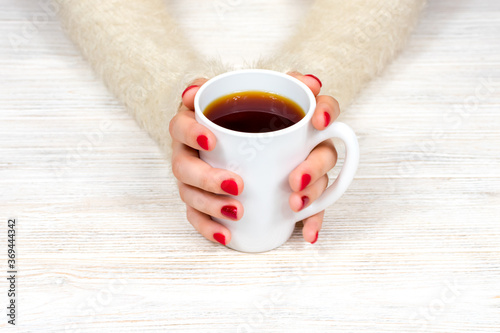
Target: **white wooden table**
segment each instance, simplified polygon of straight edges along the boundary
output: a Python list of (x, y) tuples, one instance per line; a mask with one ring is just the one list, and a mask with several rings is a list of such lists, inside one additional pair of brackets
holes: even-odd
[[(60, 29), (56, 17), (44, 14), (44, 0), (0, 0), (0, 173), (1, 277), (7, 274), (7, 218), (17, 217), (17, 308), (16, 329), (7, 324), (7, 278), (0, 278), (1, 331), (29, 332), (126, 332), (130, 331), (235, 332), (500, 332), (500, 2), (493, 0), (432, 0), (405, 51), (379, 78), (371, 82), (341, 118), (358, 132), (362, 155), (360, 167), (353, 184), (341, 200), (327, 210), (325, 225), (315, 246), (303, 241), (299, 228), (284, 246), (264, 254), (242, 254), (204, 240), (188, 223), (170, 169), (156, 145), (113, 98)], [(240, 64), (272, 50), (260, 50), (258, 40), (278, 41), (288, 34), (311, 0), (301, 0), (292, 5), (283, 0), (271, 5), (263, 1), (193, 1), (167, 1), (200, 51)], [(22, 44), (13, 48), (10, 37), (17, 34), (24, 37)], [(217, 3), (227, 4), (222, 15), (216, 11)], [(252, 24), (241, 24), (243, 14)], [(238, 47), (245, 43), (244, 56)]]

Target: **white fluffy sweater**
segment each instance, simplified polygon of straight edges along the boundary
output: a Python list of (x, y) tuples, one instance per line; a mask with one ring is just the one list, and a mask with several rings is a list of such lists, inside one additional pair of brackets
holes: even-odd
[[(163, 0), (56, 0), (62, 23), (68, 34), (117, 98), (124, 104), (143, 128), (145, 128), (166, 152), (170, 146), (168, 123), (179, 105), (181, 93), (191, 80), (198, 77), (211, 77), (226, 71), (231, 67), (214, 60), (199, 59), (197, 54), (178, 30), (175, 20), (170, 16)], [(323, 82), (322, 93), (333, 95), (339, 100), (341, 107), (345, 107), (364, 84), (382, 70), (401, 48), (414, 25), (426, 0), (316, 0), (309, 12), (298, 26), (295, 34), (271, 57), (257, 61), (252, 67), (271, 69), (285, 72), (292, 70), (318, 75)]]

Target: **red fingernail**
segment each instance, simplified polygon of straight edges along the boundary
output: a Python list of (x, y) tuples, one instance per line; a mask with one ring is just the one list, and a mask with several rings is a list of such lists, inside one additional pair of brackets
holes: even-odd
[(221, 184), (221, 189), (226, 192), (232, 195), (238, 195), (238, 188), (237, 183), (232, 179), (228, 179), (230, 180), (224, 180)]
[(319, 85), (320, 83), (320, 88), (322, 87), (322, 83), (319, 78), (314, 75), (310, 74), (307, 74), (304, 76), (308, 76), (313, 78), (318, 81)]
[(310, 182), (311, 180), (311, 176), (309, 174), (305, 174), (302, 176), (301, 183), (301, 189), (300, 189), (301, 191), (305, 189)]
[(309, 198), (306, 196), (304, 196), (301, 198), (302, 202), (302, 207), (299, 209), (302, 210), (309, 202)]
[(316, 234), (315, 239), (310, 243), (313, 244), (318, 240), (319, 232), (319, 230)]
[(223, 215), (229, 218), (237, 220), (237, 207), (227, 205), (229, 206), (223, 206), (221, 210), (222, 215)]
[(198, 85), (190, 85), (192, 86), (188, 86), (183, 92), (181, 96), (181, 99), (185, 94), (186, 92), (195, 87), (198, 87)]
[(208, 150), (208, 138), (204, 135), (199, 135), (197, 138), (197, 142), (202, 149), (207, 150)]
[(214, 233), (213, 238), (218, 242), (223, 245), (226, 245), (225, 236), (223, 234), (219, 233)]
[(331, 119), (329, 114), (328, 112), (324, 112), (324, 116), (325, 126), (326, 128), (329, 124), (330, 122), (330, 118)]

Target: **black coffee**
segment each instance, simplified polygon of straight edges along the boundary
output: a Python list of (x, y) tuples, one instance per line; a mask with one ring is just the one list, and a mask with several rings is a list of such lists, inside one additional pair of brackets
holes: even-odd
[(290, 99), (273, 93), (258, 91), (246, 91), (234, 93), (220, 97), (212, 102), (205, 108), (204, 113), (206, 117), (216, 124), (228, 129), (236, 131), (252, 133), (272, 132), (286, 128), (300, 121), (306, 114), (299, 105)]

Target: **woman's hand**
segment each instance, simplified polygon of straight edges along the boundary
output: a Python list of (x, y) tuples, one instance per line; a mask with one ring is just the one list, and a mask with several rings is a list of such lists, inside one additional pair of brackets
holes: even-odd
[(243, 207), (240, 202), (230, 197), (217, 195), (224, 194), (239, 195), (243, 190), (243, 181), (239, 175), (226, 170), (213, 168), (199, 158), (198, 150), (212, 150), (216, 144), (216, 138), (208, 129), (196, 122), (194, 114), (194, 97), (200, 86), (205, 83), (207, 79), (198, 79), (184, 91), (178, 112), (170, 122), (169, 130), (172, 138), (172, 170), (178, 181), (179, 192), (182, 200), (186, 203), (187, 219), (199, 233), (209, 240), (218, 242), (225, 245), (229, 242), (231, 236), (229, 230), (220, 224), (212, 220), (209, 216), (239, 220), (243, 215)]
[[(326, 140), (314, 148), (305, 161), (292, 171), (289, 177), (289, 183), (293, 192), (290, 196), (289, 203), (292, 210), (297, 212), (308, 206), (322, 194), (328, 185), (328, 177), (327, 172), (335, 166), (337, 161), (337, 152), (331, 140)], [(339, 104), (333, 97), (319, 94), (322, 85), (320, 80), (316, 77), (312, 75), (302, 75), (299, 73), (288, 73), (307, 85), (316, 97), (316, 101), (317, 105), (311, 120), (314, 127), (318, 130), (323, 130), (336, 120), (340, 113)], [(303, 228), (302, 232), (305, 240), (313, 244), (317, 241), (319, 232), (321, 228), (324, 215), (324, 210), (314, 215), (303, 220)]]
[[(174, 175), (178, 180), (179, 192), (182, 200), (186, 203), (187, 215), (188, 220), (198, 232), (211, 241), (216, 241), (224, 245), (230, 241), (231, 237), (230, 231), (222, 225), (212, 220), (210, 216), (238, 221), (243, 216), (244, 208), (238, 200), (217, 194), (230, 194), (236, 196), (243, 192), (244, 184), (240, 176), (227, 170), (213, 168), (199, 158), (198, 150), (212, 150), (216, 144), (216, 138), (208, 129), (196, 122), (194, 115), (194, 98), (197, 91), (207, 80), (198, 78), (191, 86), (187, 87), (182, 96), (182, 103), (176, 115), (172, 120), (169, 128), (172, 139), (172, 168)], [(289, 201), (292, 210), (298, 211), (306, 207), (322, 194), (328, 183), (327, 172), (334, 167), (337, 159), (337, 153), (331, 141), (327, 140), (316, 147), (310, 154), (289, 176), (290, 186), (293, 192), (290, 196)], [(304, 75), (295, 72), (289, 74), (300, 80), (308, 86), (316, 97), (317, 105), (312, 120), (313, 126), (319, 130), (323, 130), (338, 117), (340, 112), (337, 101), (329, 96), (318, 96), (321, 88), (321, 82), (314, 75)], [(304, 220), (303, 235), (305, 240), (312, 243), (316, 242), (323, 219), (323, 211)]]

